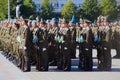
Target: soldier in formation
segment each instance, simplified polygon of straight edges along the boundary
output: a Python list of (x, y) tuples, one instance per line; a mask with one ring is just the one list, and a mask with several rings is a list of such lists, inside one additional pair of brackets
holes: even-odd
[(111, 49), (116, 49), (117, 55), (114, 57), (119, 58), (120, 58), (120, 42), (119, 44), (120, 37), (119, 39), (120, 33), (120, 22), (118, 21), (111, 23), (107, 20), (107, 17), (101, 16), (99, 17), (98, 18), (97, 23), (91, 24), (89, 20), (84, 19), (80, 19), (79, 23), (75, 23), (71, 21), (69, 22), (65, 19), (59, 19), (59, 22), (56, 18), (52, 18), (52, 20), (47, 20), (46, 22), (42, 19), (37, 18), (37, 20), (18, 19), (2, 21), (0, 24), (0, 49), (5, 52), (4, 55), (6, 55), (9, 59), (13, 61), (17, 60), (20, 62), (16, 65), (19, 66), (22, 71), (30, 71), (32, 62), (34, 62), (36, 66), (36, 70), (41, 71), (47, 71), (49, 70), (49, 66), (57, 66), (57, 70), (58, 69), (66, 71), (70, 71), (71, 69), (71, 59), (76, 57), (76, 48), (78, 48), (79, 52), (79, 63), (78, 68), (87, 71), (92, 71), (93, 66), (92, 55), (92, 50), (94, 47), (97, 51), (98, 64), (97, 62), (98, 69), (105, 71), (110, 71), (111, 69)]

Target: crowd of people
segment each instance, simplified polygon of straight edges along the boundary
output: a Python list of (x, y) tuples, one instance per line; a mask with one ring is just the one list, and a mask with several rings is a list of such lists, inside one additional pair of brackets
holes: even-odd
[(110, 22), (109, 22), (105, 16), (99, 16), (96, 23), (91, 23), (89, 20), (85, 19), (81, 19), (77, 24), (73, 21), (69, 21), (69, 22), (65, 19), (60, 19), (52, 18), (51, 20), (47, 20), (45, 21), (41, 18), (42, 19), (37, 18), (37, 20), (24, 19), (20, 18), (21, 19), (15, 19), (11, 20), (1, 21), (0, 26), (0, 49), (5, 52), (6, 52), (8, 56), (11, 60), (18, 59), (19, 68), (23, 71), (31, 71), (31, 65), (33, 62), (36, 66), (36, 70), (41, 71), (47, 71), (49, 70), (49, 66), (57, 66), (57, 69), (65, 71), (70, 71), (71, 69), (71, 60), (72, 58), (76, 58), (76, 49), (80, 50), (79, 51), (79, 63), (78, 68), (87, 71), (92, 71), (93, 67), (92, 49), (96, 49), (97, 51), (97, 60), (98, 58), (97, 67), (102, 71), (110, 71), (111, 69), (111, 49), (116, 49), (117, 53), (116, 57), (120, 58), (120, 21)]

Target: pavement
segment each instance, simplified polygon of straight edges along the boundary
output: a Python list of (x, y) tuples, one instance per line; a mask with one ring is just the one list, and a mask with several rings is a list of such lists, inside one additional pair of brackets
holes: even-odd
[(27, 76), (18, 68), (8, 60), (1, 54), (1, 50), (0, 52), (0, 80), (32, 80), (28, 77), (30, 76)]
[[(47, 72), (39, 72), (35, 70), (35, 66), (32, 66), (32, 71), (30, 72), (23, 72), (10, 62), (1, 54), (0, 55), (0, 80), (120, 80), (120, 59), (116, 59), (112, 58), (112, 69), (111, 71), (99, 71), (96, 66), (97, 61), (96, 56), (96, 50), (93, 50), (93, 71), (89, 72), (80, 70), (78, 68), (78, 59), (72, 59), (72, 70), (68, 72), (60, 71), (56, 69), (56, 66), (51, 66), (49, 67), (49, 71)], [(117, 54), (115, 50), (112, 50), (111, 53), (112, 53), (112, 57)], [(75, 55), (78, 56), (78, 54)]]

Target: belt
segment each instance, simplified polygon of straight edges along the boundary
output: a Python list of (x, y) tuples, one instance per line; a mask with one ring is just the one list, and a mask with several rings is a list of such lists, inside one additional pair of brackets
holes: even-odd
[(40, 43), (45, 42), (42, 40), (40, 41), (38, 42)]

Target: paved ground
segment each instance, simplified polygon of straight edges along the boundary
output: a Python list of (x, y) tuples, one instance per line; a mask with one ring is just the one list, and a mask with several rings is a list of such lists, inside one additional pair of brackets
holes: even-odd
[[(72, 71), (68, 72), (58, 71), (56, 68), (56, 66), (51, 66), (49, 67), (49, 71), (47, 72), (38, 72), (36, 71), (34, 66), (32, 67), (32, 71), (30, 72), (22, 72), (10, 62), (1, 54), (0, 55), (0, 80), (119, 80), (120, 78), (120, 59), (112, 59), (112, 71), (108, 72), (99, 71), (96, 67), (96, 63), (97, 61), (95, 57), (96, 57), (96, 50), (93, 50), (93, 59), (94, 57), (93, 61), (94, 63), (93, 67), (93, 71), (91, 72), (87, 72), (79, 70), (78, 71), (77, 65), (78, 67), (78, 59), (73, 59), (72, 62)], [(115, 50), (112, 50), (112, 57), (116, 54)], [(77, 53), (76, 57), (78, 55)]]
[[(15, 65), (13, 65), (11, 62), (9, 62), (9, 60), (7, 60), (2, 54), (0, 54), (0, 80), (32, 80), (21, 71), (20, 71), (20, 69), (17, 68)], [(1, 52), (0, 52), (1, 53)]]
[[(120, 72), (120, 59), (114, 59), (112, 58), (112, 71), (110, 72)], [(83, 71), (78, 69), (78, 63), (79, 65), (78, 59), (72, 59), (72, 68), (71, 72), (85, 72)], [(101, 72), (97, 69), (97, 65), (96, 67), (97, 64), (97, 60), (96, 57), (97, 53), (95, 49), (93, 49), (93, 72)], [(59, 69), (58, 71), (56, 66), (49, 66), (49, 72), (64, 72), (60, 70)], [(112, 56), (112, 57), (115, 56), (116, 55), (116, 51), (115, 50), (111, 50)], [(32, 66), (32, 72), (37, 72), (39, 71), (36, 71), (35, 66)], [(76, 57), (78, 57), (78, 54), (77, 54), (76, 53)], [(78, 50), (77, 52), (78, 53)]]

